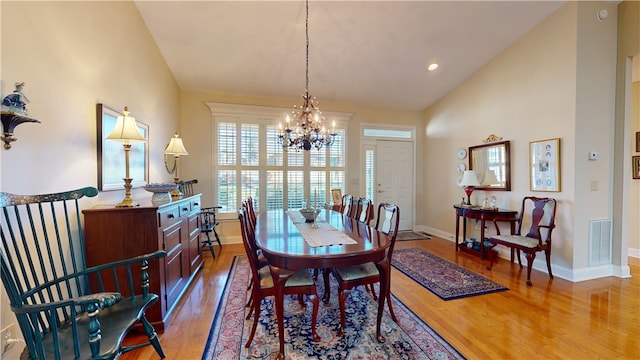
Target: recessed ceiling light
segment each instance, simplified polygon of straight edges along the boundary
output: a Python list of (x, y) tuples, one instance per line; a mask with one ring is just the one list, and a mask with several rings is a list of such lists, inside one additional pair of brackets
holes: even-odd
[(433, 71), (437, 69), (439, 65), (437, 63), (433, 63), (429, 65), (428, 65), (427, 69), (430, 71)]

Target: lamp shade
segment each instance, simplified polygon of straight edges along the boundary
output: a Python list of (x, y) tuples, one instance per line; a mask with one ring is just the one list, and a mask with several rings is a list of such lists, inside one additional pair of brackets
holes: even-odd
[(471, 170), (468, 170), (464, 171), (463, 176), (459, 184), (459, 186), (479, 186), (481, 185), (478, 180), (475, 171)]
[(117, 116), (116, 124), (112, 132), (108, 135), (106, 139), (114, 141), (123, 142), (142, 142), (146, 141), (145, 137), (141, 134), (136, 123), (135, 118), (129, 116), (128, 108), (126, 106), (122, 116)]
[(483, 177), (482, 185), (488, 185), (486, 186), (496, 185), (500, 184), (500, 182), (497, 178), (494, 170), (486, 170), (484, 174), (484, 179)]
[(170, 142), (165, 149), (164, 154), (167, 155), (188, 155), (188, 153), (183, 144), (182, 140), (177, 133), (171, 138)]

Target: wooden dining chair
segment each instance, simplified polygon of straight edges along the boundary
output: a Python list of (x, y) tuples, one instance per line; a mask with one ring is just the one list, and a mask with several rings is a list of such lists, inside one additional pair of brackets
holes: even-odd
[[(259, 267), (257, 255), (257, 246), (255, 240), (255, 235), (248, 225), (248, 218), (247, 213), (243, 208), (238, 211), (238, 216), (241, 227), (242, 239), (251, 269), (252, 279), (251, 295), (253, 299), (251, 308), (247, 317), (247, 320), (253, 314), (254, 319), (250, 335), (245, 345), (246, 349), (250, 346), (256, 331), (260, 313), (260, 307), (263, 299), (269, 296), (275, 296), (275, 289), (269, 267)], [(316, 331), (316, 324), (319, 302), (315, 283), (307, 269), (303, 269), (296, 272), (287, 280), (284, 291), (285, 295), (307, 295), (313, 304), (311, 324), (313, 341), (320, 341), (320, 338)], [(299, 296), (300, 304), (304, 306), (303, 300)]]
[(251, 223), (255, 229), (255, 224), (257, 220), (257, 216), (256, 215), (254, 201), (253, 197), (249, 196), (245, 201), (246, 202), (247, 214)]
[[(537, 252), (544, 251), (546, 259), (547, 267), (550, 278), (553, 278), (550, 259), (551, 253), (551, 234), (555, 226), (556, 200), (552, 198), (525, 197), (523, 198), (521, 210), (517, 218), (512, 220), (516, 225), (514, 234), (506, 235), (501, 235), (498, 223), (503, 221), (494, 220), (494, 224), (496, 229), (497, 234), (488, 238), (490, 244), (489, 248), (492, 248), (499, 244), (511, 248), (512, 253), (511, 260), (513, 262), (513, 249), (517, 250), (517, 257), (521, 268), (522, 266), (520, 251), (524, 251), (527, 259), (527, 285), (532, 287), (531, 276), (532, 266)], [(491, 270), (495, 256), (489, 256), (490, 262), (488, 269)], [(529, 229), (525, 234), (523, 227), (528, 223)]]
[(373, 205), (370, 199), (364, 198), (359, 198), (357, 202), (357, 209), (355, 218), (359, 221), (365, 224), (369, 225), (370, 221), (372, 217), (373, 209)]
[[(247, 224), (246, 224), (248, 231), (253, 233), (255, 230), (256, 222), (257, 220), (253, 206), (253, 201), (252, 196), (242, 201), (242, 209), (245, 211)], [(260, 268), (268, 266), (268, 262), (262, 253), (260, 249), (256, 249), (258, 257), (258, 268)], [(247, 291), (251, 290), (253, 282), (253, 278), (251, 277), (247, 286)], [(247, 307), (251, 306), (253, 298), (254, 297), (250, 296), (246, 304)], [(250, 313), (247, 317), (247, 319), (250, 317)]]
[(354, 201), (354, 200), (353, 196), (349, 194), (345, 194), (342, 199), (341, 212), (345, 215), (351, 218), (355, 218), (357, 204)]
[[(352, 289), (358, 286), (363, 285), (375, 284), (380, 282), (380, 275), (377, 268), (373, 262), (336, 268), (330, 270), (338, 282), (338, 295), (341, 317), (341, 327), (338, 332), (338, 336), (343, 336), (346, 324), (345, 303)], [(400, 214), (397, 205), (385, 203), (380, 203), (378, 207), (375, 229), (387, 235), (390, 239), (391, 243), (387, 251), (387, 258), (389, 263), (391, 263), (393, 250), (396, 240), (399, 224), (399, 218)], [(391, 317), (396, 322), (398, 321), (393, 310), (389, 288), (386, 299)], [(328, 276), (325, 276), (325, 289), (328, 285)], [(378, 299), (377, 298), (373, 292), (374, 299)]]

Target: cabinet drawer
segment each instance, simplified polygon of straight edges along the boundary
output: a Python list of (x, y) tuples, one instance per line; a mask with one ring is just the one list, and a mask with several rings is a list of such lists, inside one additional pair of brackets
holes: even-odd
[(192, 213), (199, 213), (201, 209), (200, 199), (199, 197), (196, 199), (192, 199), (190, 202), (191, 209)]
[(179, 207), (174, 206), (169, 208), (162, 210), (158, 212), (159, 221), (159, 225), (161, 228), (165, 228), (174, 224), (180, 221), (180, 214)]
[(192, 209), (191, 208), (191, 202), (183, 202), (178, 206), (179, 208), (179, 212), (180, 216), (185, 217), (191, 214)]

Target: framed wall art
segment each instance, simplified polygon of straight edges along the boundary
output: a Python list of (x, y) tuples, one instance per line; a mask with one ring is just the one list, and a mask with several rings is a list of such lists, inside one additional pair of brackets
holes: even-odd
[[(124, 189), (125, 165), (125, 161), (124, 148), (122, 143), (105, 139), (115, 127), (117, 117), (123, 114), (98, 103), (96, 107), (97, 129), (97, 146), (98, 188), (100, 191), (119, 190)], [(148, 142), (149, 138), (149, 126), (146, 124), (136, 119), (138, 128), (147, 141), (143, 142), (136, 142), (132, 143), (129, 157), (130, 159), (130, 175), (133, 188), (141, 187), (148, 183), (149, 173), (149, 164), (148, 160), (149, 152)]]
[(640, 179), (640, 156), (632, 156), (632, 178), (635, 179)]
[(636, 132), (635, 143), (635, 150), (636, 152), (640, 152), (640, 132)]
[(561, 191), (560, 137), (546, 140), (533, 141), (529, 143), (530, 175), (530, 187), (531, 191), (542, 191), (557, 192)]
[(337, 205), (342, 203), (342, 196), (341, 189), (332, 189), (331, 191), (332, 197), (332, 201), (334, 205)]

